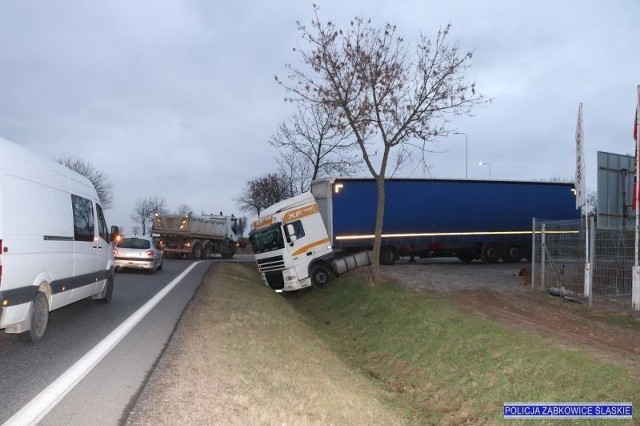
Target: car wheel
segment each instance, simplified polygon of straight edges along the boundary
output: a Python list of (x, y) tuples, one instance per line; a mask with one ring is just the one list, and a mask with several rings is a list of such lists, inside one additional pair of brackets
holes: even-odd
[(163, 260), (161, 260), (159, 266), (158, 264), (157, 270), (162, 270), (163, 266)]

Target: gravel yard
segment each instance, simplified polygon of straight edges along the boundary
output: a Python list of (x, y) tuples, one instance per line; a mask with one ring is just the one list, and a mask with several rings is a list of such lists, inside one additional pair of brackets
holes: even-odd
[(384, 277), (412, 288), (421, 288), (438, 291), (445, 291), (476, 290), (483, 289), (499, 291), (517, 290), (522, 287), (519, 274), (523, 268), (530, 268), (530, 264), (526, 262), (514, 264), (505, 263), (487, 264), (479, 262), (462, 263), (456, 258), (442, 258), (416, 259), (416, 263), (408, 263), (408, 258), (401, 258), (394, 266), (381, 266), (381, 271)]

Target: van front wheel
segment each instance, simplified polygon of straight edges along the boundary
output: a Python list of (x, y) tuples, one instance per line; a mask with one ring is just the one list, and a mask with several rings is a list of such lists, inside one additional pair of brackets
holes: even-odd
[(30, 319), (31, 325), (30, 330), (21, 334), (21, 337), (26, 341), (36, 343), (42, 339), (46, 331), (49, 317), (49, 307), (47, 298), (44, 293), (38, 291), (34, 298), (30, 312)]

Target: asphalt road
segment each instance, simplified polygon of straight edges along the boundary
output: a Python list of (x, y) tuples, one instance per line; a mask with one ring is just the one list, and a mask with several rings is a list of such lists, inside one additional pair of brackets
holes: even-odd
[[(91, 300), (84, 300), (52, 312), (46, 336), (39, 344), (24, 343), (12, 335), (0, 331), (0, 424), (6, 421), (54, 381), (190, 265), (192, 261), (167, 259), (162, 270), (153, 275), (137, 271), (116, 273), (114, 293), (111, 303), (104, 304)], [(132, 398), (137, 394), (161, 353), (186, 305), (193, 296), (210, 264), (220, 260), (213, 260), (199, 263), (125, 338), (42, 419), (41, 425), (118, 424)], [(246, 261), (245, 256), (239, 256), (236, 260)]]

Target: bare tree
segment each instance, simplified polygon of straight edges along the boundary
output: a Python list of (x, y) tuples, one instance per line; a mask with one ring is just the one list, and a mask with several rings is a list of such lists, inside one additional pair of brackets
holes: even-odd
[(155, 213), (165, 213), (166, 200), (157, 196), (152, 196), (154, 197), (141, 198), (137, 200), (134, 210), (130, 217), (135, 222), (139, 224), (142, 231), (142, 235), (146, 235), (147, 230), (153, 222), (153, 217)]
[(290, 182), (292, 190), (292, 195), (308, 191), (312, 180), (316, 178), (333, 174), (348, 175), (356, 171), (361, 159), (352, 152), (358, 146), (349, 132), (339, 131), (336, 126), (339, 110), (330, 107), (326, 104), (314, 103), (307, 106), (299, 104), (296, 113), (286, 121), (280, 124), (277, 131), (269, 141), (272, 146), (286, 150), (278, 160), (280, 170)]
[(280, 153), (280, 157), (276, 159), (279, 168), (278, 173), (282, 178), (286, 186), (290, 197), (307, 191), (313, 176), (311, 164), (308, 162), (297, 153), (289, 151), (284, 153)]
[(184, 204), (180, 204), (177, 209), (177, 214), (181, 215), (185, 215), (193, 211), (188, 205)]
[(411, 52), (402, 37), (396, 35), (396, 26), (388, 24), (381, 28), (374, 27), (371, 22), (358, 17), (352, 20), (348, 28), (340, 29), (332, 22), (319, 22), (318, 9), (314, 4), (315, 18), (308, 28), (298, 22), (298, 28), (304, 47), (294, 49), (305, 66), (285, 65), (290, 72), (288, 82), (275, 78), (292, 96), (290, 100), (310, 105), (321, 104), (340, 110), (334, 125), (337, 131), (352, 133), (360, 149), (364, 163), (376, 182), (377, 192), (377, 207), (371, 281), (378, 281), (385, 196), (384, 186), (388, 165), (400, 156), (400, 161), (413, 147), (421, 153), (424, 166), (427, 143), (439, 136), (447, 134), (449, 121), (456, 115), (470, 113), (471, 107), (485, 100), (475, 89), (475, 84), (465, 81), (465, 73), (469, 67), (472, 53), (460, 53), (457, 44), (448, 44), (449, 26), (439, 30), (434, 42), (422, 34), (418, 37), (416, 49)]
[(259, 216), (264, 209), (272, 205), (289, 197), (290, 194), (288, 186), (284, 178), (278, 174), (272, 173), (246, 182), (245, 187), (241, 196), (237, 200), (240, 209)]
[(111, 208), (113, 205), (113, 186), (108, 177), (98, 170), (89, 162), (76, 157), (64, 157), (56, 161), (61, 164), (70, 169), (73, 170), (89, 179), (95, 188), (102, 206), (104, 210)]

